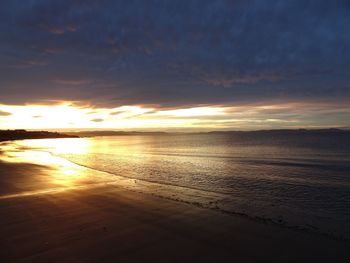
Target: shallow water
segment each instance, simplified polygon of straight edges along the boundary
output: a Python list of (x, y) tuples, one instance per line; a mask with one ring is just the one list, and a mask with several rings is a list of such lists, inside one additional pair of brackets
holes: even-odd
[(18, 142), (19, 147), (36, 147), (80, 165), (119, 176), (136, 179), (142, 187), (137, 190), (146, 189), (158, 195), (211, 208), (219, 209), (226, 212), (240, 213), (253, 217), (270, 220), (279, 224), (330, 234), (339, 237), (350, 238), (350, 136), (333, 134), (311, 135), (272, 135), (198, 134), (190, 135), (161, 135), (101, 137), (85, 139), (66, 139), (32, 140)]

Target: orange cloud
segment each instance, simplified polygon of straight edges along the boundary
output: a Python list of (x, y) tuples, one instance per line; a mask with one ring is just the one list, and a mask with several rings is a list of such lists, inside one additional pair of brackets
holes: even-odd
[(104, 120), (100, 118), (95, 118), (97, 119), (93, 119), (90, 121), (95, 122), (103, 122)]
[(8, 116), (13, 115), (11, 113), (3, 111), (0, 111), (0, 116)]

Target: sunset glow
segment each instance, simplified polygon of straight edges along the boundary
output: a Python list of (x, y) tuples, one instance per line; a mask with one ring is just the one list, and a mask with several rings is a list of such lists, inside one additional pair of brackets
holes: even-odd
[(350, 112), (350, 107), (341, 104), (336, 107), (323, 103), (284, 103), (265, 105), (233, 106), (208, 106), (187, 108), (167, 109), (136, 106), (124, 106), (113, 108), (101, 108), (77, 105), (72, 102), (64, 102), (54, 105), (0, 105), (0, 112), (4, 113), (0, 117), (0, 129), (71, 129), (124, 129), (129, 130), (133, 129), (140, 130), (146, 129), (155, 130), (181, 130), (188, 129), (192, 130), (231, 129), (267, 129), (277, 127), (295, 128), (302, 127), (318, 128), (322, 127), (347, 125), (347, 119), (338, 118), (335, 123), (332, 117), (343, 112)]

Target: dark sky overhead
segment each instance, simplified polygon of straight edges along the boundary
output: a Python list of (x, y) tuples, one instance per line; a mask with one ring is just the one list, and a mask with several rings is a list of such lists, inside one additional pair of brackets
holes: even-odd
[[(112, 108), (128, 105), (141, 105), (165, 109), (218, 105), (228, 106), (265, 105), (273, 103), (302, 103), (328, 105), (327, 109), (334, 114), (334, 107), (339, 109), (341, 119), (346, 117), (350, 100), (350, 1), (283, 1), (203, 0), (155, 1), (63, 0), (58, 1), (42, 0), (5, 0), (0, 2), (0, 104), (8, 105), (12, 104), (19, 105), (57, 101), (74, 101), (91, 105), (95, 107)], [(103, 122), (102, 118), (96, 117), (94, 122)]]

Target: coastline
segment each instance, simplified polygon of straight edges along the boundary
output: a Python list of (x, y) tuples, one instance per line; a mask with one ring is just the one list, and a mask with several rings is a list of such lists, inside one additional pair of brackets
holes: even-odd
[[(254, 261), (265, 259), (272, 261), (295, 262), (317, 261), (328, 262), (336, 258), (338, 262), (345, 262), (350, 259), (348, 255), (349, 244), (321, 236), (254, 221), (237, 215), (227, 215), (220, 212), (146, 194), (128, 190), (117, 186), (120, 181), (98, 175), (98, 172), (69, 165), (69, 161), (56, 164), (49, 162), (40, 164), (13, 157), (6, 159), (6, 151), (0, 154), (0, 172), (2, 188), (1, 196), (9, 196), (0, 200), (0, 212), (2, 216), (0, 228), (2, 234), (0, 258), (4, 262), (22, 260), (31, 262), (44, 261), (57, 257), (57, 261), (99, 261), (124, 260), (129, 262), (136, 261), (178, 262), (180, 260), (199, 260), (206, 262), (236, 260)], [(22, 195), (30, 190), (32, 194)]]
[(22, 129), (18, 129), (16, 130), (0, 130), (0, 142), (13, 141), (19, 140), (36, 139), (48, 139), (69, 138), (79, 138), (78, 136), (74, 135), (69, 135), (61, 133), (56, 132), (40, 131), (29, 131)]

